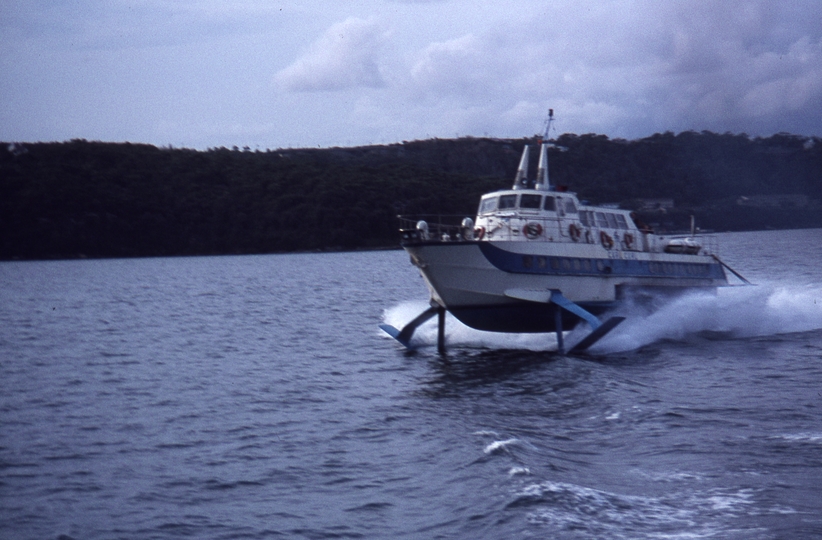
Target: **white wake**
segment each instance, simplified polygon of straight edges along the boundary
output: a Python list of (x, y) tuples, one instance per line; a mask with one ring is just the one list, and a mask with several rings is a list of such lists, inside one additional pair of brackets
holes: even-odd
[(631, 350), (664, 339), (680, 340), (697, 333), (707, 331), (725, 333), (734, 338), (773, 335), (822, 329), (822, 286), (788, 286), (767, 284), (755, 286), (720, 288), (716, 294), (702, 293), (691, 293), (661, 304), (655, 311), (648, 312), (637, 306), (628, 304), (619, 310), (620, 314), (626, 316), (626, 320), (592, 349), (596, 352), (617, 352)]
[[(674, 299), (656, 301), (653, 309), (629, 302), (613, 313), (602, 316), (621, 315), (627, 318), (590, 350), (595, 353), (611, 353), (633, 350), (664, 339), (681, 340), (690, 335), (706, 331), (726, 333), (733, 337), (765, 336), (822, 329), (822, 285), (809, 285), (764, 284), (756, 286), (720, 288), (716, 294), (694, 292)], [(446, 319), (446, 346), (508, 349), (543, 350), (556, 350), (557, 344), (554, 334), (509, 334), (478, 331), (465, 326), (449, 314)], [(384, 312), (384, 322), (400, 328), (429, 306), (425, 301), (409, 301), (393, 306)], [(419, 347), (436, 345), (437, 328), (436, 317), (418, 328), (411, 343)], [(566, 346), (582, 338), (586, 327), (581, 327), (566, 336)]]

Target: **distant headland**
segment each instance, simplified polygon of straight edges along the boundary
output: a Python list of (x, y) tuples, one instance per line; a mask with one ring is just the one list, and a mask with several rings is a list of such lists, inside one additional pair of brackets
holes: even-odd
[[(59, 143), (0, 143), (0, 259), (35, 259), (279, 253), (283, 252), (376, 249), (398, 245), (396, 214), (436, 213), (473, 216), (481, 194), (510, 186), (523, 145), (537, 143), (536, 138), (506, 139), (466, 137), (413, 141), (387, 145), (345, 148), (265, 150), (215, 148), (203, 151), (127, 143), (111, 143), (76, 140)], [(702, 132), (662, 133), (632, 141), (592, 134), (559, 136), (549, 154), (550, 178), (593, 203), (609, 203), (641, 212), (647, 221), (662, 229), (683, 229), (693, 214), (700, 228), (722, 231), (822, 227), (822, 138), (784, 134), (755, 138), (740, 134)]]

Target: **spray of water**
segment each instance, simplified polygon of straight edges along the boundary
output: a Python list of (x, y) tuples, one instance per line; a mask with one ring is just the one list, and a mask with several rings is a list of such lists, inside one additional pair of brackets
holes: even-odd
[(822, 286), (791, 286), (772, 284), (758, 286), (721, 288), (716, 294), (698, 293), (687, 294), (659, 305), (656, 310), (644, 311), (634, 303), (628, 303), (620, 309), (627, 318), (617, 330), (600, 342), (594, 350), (598, 352), (616, 352), (630, 350), (664, 339), (680, 340), (697, 333), (706, 331), (724, 333), (733, 338), (738, 338), (773, 335), (822, 329)]
[[(596, 353), (612, 353), (633, 350), (664, 339), (681, 341), (691, 335), (706, 331), (723, 333), (735, 338), (773, 335), (822, 329), (822, 285), (807, 285), (763, 284), (758, 286), (721, 288), (716, 294), (694, 292), (671, 299), (656, 299), (650, 303), (627, 302), (613, 314), (625, 316), (626, 320), (590, 350)], [(465, 326), (452, 316), (448, 316), (446, 322), (446, 341), (450, 346), (506, 349), (555, 350), (557, 345), (554, 334), (505, 334), (477, 331)], [(427, 307), (427, 303), (420, 301), (402, 303), (387, 310), (384, 315), (385, 322), (400, 328)], [(435, 318), (418, 329), (412, 341), (417, 346), (435, 345), (437, 330)], [(579, 327), (566, 338), (571, 343), (583, 336), (588, 327)]]

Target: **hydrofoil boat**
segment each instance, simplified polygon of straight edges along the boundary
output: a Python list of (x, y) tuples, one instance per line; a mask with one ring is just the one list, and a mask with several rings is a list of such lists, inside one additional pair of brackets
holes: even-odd
[(625, 319), (619, 316), (603, 317), (632, 295), (677, 293), (688, 290), (711, 290), (728, 285), (724, 263), (717, 257), (715, 236), (696, 234), (692, 223), (690, 234), (669, 236), (656, 233), (629, 210), (590, 205), (579, 200), (576, 194), (549, 184), (547, 143), (541, 143), (536, 179), (528, 179), (529, 146), (525, 146), (512, 188), (482, 195), (475, 219), (466, 218), (454, 225), (439, 220), (400, 216), (401, 244), (428, 286), (431, 307), (400, 329), (384, 323), (381, 328), (408, 348), (412, 346), (411, 339), (416, 329), (435, 315), (439, 316), (438, 349), (444, 349), (444, 320), (447, 311), (468, 327), (485, 331), (521, 333), (555, 332), (560, 352), (565, 352), (563, 333), (583, 320), (591, 331), (567, 352), (585, 351)]

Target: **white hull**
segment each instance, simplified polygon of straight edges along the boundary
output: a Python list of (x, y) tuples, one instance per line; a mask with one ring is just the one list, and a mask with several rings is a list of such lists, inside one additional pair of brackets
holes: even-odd
[[(470, 326), (486, 330), (536, 332), (554, 329), (553, 312), (557, 307), (549, 303), (551, 291), (559, 292), (567, 299), (594, 313), (612, 307), (632, 290), (640, 289), (675, 292), (696, 288), (710, 289), (728, 284), (720, 263), (708, 256), (702, 256), (605, 250), (602, 246), (585, 244), (509, 241), (467, 241), (463, 242), (423, 242), (403, 245), (428, 285), (432, 299)], [(545, 293), (545, 301), (529, 301), (524, 298)]]
[[(710, 257), (686, 255), (619, 252), (607, 253), (597, 246), (512, 242), (493, 242), (492, 246), (508, 253), (533, 257), (529, 273), (506, 272), (491, 263), (480, 248), (480, 242), (456, 242), (409, 245), (405, 246), (432, 292), (432, 296), (445, 307), (480, 304), (511, 303), (504, 293), (508, 289), (561, 290), (565, 297), (577, 303), (613, 302), (618, 299), (616, 291), (626, 288), (711, 288), (728, 284), (721, 265)], [(638, 270), (616, 273), (613, 268), (618, 263), (628, 262)], [(658, 274), (640, 272), (642, 268), (653, 263), (661, 269)], [(559, 260), (559, 269), (553, 270), (550, 266), (553, 258)], [(540, 269), (540, 256), (545, 258), (545, 266)], [(692, 269), (691, 277), (687, 277), (688, 268)]]

